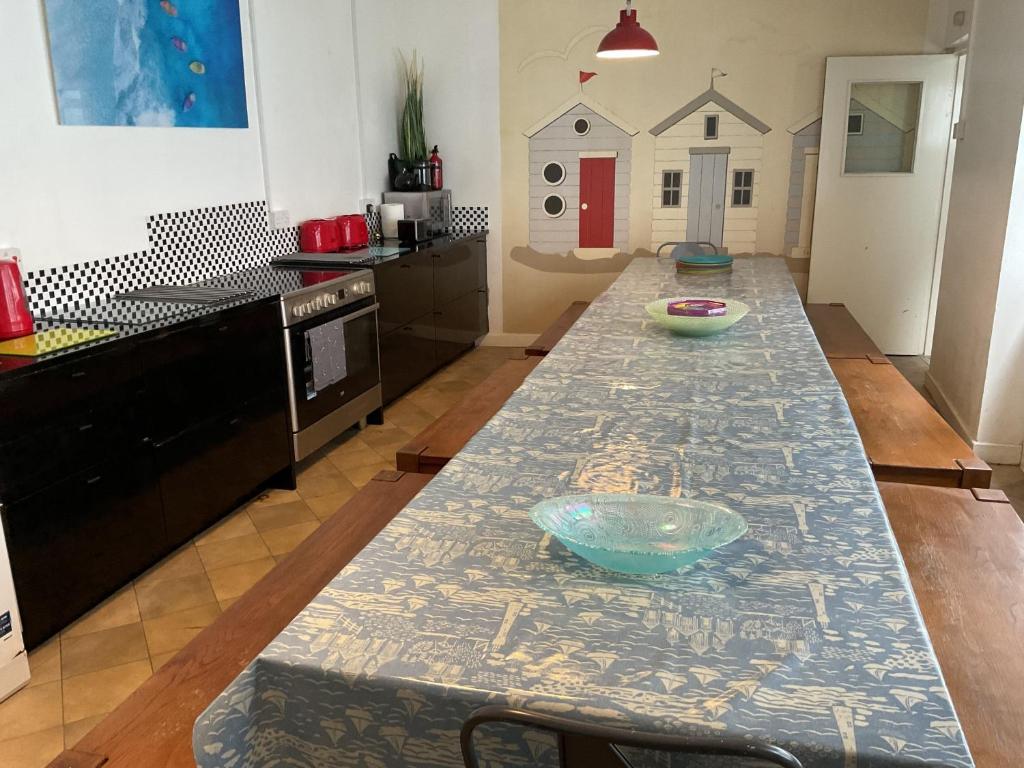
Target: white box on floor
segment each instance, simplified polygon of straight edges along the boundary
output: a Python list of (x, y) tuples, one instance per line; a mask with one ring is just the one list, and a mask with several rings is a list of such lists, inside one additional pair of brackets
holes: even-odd
[(5, 699), (28, 683), (30, 676), (27, 654), (24, 649), (21, 620), (19, 614), (3, 527), (0, 524), (0, 700)]

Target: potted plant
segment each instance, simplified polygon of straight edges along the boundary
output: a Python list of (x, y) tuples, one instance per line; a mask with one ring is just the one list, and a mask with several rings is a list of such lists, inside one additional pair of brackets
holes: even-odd
[(423, 66), (414, 50), (410, 61), (402, 55), (403, 74), (405, 78), (406, 92), (400, 126), (400, 145), (401, 157), (411, 170), (419, 163), (426, 163), (428, 157), (423, 122)]

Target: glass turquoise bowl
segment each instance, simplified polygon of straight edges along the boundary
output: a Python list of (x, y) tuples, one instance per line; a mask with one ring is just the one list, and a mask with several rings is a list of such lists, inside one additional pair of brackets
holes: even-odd
[(743, 517), (725, 506), (699, 500), (627, 494), (592, 494), (558, 497), (543, 501), (530, 510), (531, 519), (542, 529), (556, 538), (574, 553), (597, 565), (615, 571), (632, 574), (652, 574), (670, 572), (693, 564), (743, 535), (748, 527)]
[(737, 300), (708, 297), (702, 296), (698, 298), (724, 302), (728, 307), (725, 315), (707, 317), (670, 315), (668, 311), (669, 304), (699, 297), (686, 297), (656, 300), (647, 304), (645, 308), (648, 314), (662, 325), (677, 334), (700, 337), (712, 335), (724, 331), (742, 319), (750, 310), (749, 306)]

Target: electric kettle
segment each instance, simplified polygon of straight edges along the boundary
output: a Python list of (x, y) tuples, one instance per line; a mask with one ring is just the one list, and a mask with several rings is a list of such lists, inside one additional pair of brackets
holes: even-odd
[(30, 334), (34, 331), (33, 319), (27, 308), (22, 282), (20, 270), (16, 259), (0, 259), (0, 340), (12, 339)]

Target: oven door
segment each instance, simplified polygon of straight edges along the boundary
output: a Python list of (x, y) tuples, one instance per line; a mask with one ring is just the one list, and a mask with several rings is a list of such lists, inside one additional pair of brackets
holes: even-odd
[(299, 432), (376, 386), (380, 383), (377, 314), (379, 306), (372, 297), (316, 317), (285, 329), (290, 386), (290, 399), (293, 431)]

